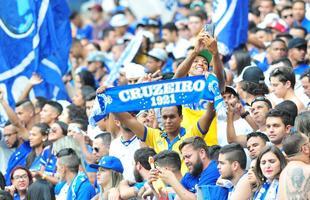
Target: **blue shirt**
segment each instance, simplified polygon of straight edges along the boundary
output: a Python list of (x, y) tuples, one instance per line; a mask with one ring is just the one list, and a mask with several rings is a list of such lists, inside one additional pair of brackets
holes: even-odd
[(217, 168), (217, 164), (216, 162), (212, 160), (209, 164), (207, 168), (203, 170), (201, 174), (197, 177), (195, 177), (189, 173), (186, 173), (183, 178), (182, 177), (181, 183), (187, 190), (193, 193), (197, 192), (196, 191), (195, 185), (201, 186), (204, 185), (215, 185), (217, 180), (218, 179), (220, 175), (218, 170)]
[[(310, 31), (310, 22), (305, 16), (300, 25), (307, 30), (308, 34)], [(295, 26), (299, 26), (298, 22), (295, 21), (293, 25)]]
[(256, 66), (259, 67), (264, 73), (269, 67), (269, 66), (267, 58), (265, 57), (263, 61), (262, 62), (256, 61), (254, 62), (258, 65)]
[(37, 156), (36, 156), (29, 169), (31, 171), (40, 171), (41, 165), (40, 161), (41, 157), (41, 155)]
[(293, 69), (295, 74), (297, 75), (301, 75), (307, 71), (310, 67), (309, 65), (305, 64), (300, 64), (298, 65)]
[(203, 170), (201, 174), (198, 182), (198, 186), (205, 185), (215, 185), (217, 180), (220, 176), (220, 174), (217, 168), (217, 164), (216, 161), (212, 160), (209, 164), (207, 168), (204, 170)]
[(56, 164), (57, 158), (56, 156), (52, 154), (51, 146), (48, 146), (43, 150), (40, 161), (40, 165), (45, 167), (45, 172), (49, 173), (50, 174), (54, 174), (56, 171)]
[(20, 195), (19, 194), (15, 192), (13, 198), (15, 200), (20, 200)]
[(67, 200), (88, 200), (90, 199), (96, 195), (95, 189), (91, 184), (88, 179), (85, 173), (78, 173), (76, 177), (74, 178), (69, 187), (67, 196)]
[(92, 40), (92, 33), (93, 29), (90, 25), (86, 25), (86, 26), (82, 28), (78, 28), (77, 31), (76, 35), (76, 39), (80, 39), (78, 40), (85, 39)]
[(25, 141), (24, 143), (20, 145), (10, 157), (9, 159), (7, 168), (5, 176), (6, 182), (7, 185), (11, 185), (10, 175), (12, 170), (17, 166), (25, 166), (26, 164), (26, 159), (31, 150), (31, 148), (29, 142), (30, 141)]

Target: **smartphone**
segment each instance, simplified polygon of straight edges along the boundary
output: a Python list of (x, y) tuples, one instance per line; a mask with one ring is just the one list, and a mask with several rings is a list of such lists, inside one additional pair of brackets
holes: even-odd
[(206, 32), (212, 36), (213, 37), (214, 37), (215, 25), (214, 23), (209, 23), (211, 24), (206, 24), (204, 28)]

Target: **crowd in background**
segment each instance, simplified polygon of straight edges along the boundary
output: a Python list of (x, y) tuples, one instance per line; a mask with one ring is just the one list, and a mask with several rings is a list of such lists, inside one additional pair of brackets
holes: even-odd
[[(63, 78), (70, 100), (53, 100), (40, 96), (29, 98), (30, 91), (43, 81), (39, 74), (33, 74), (14, 108), (6, 102), (4, 91), (0, 90), (0, 103), (8, 120), (1, 128), (0, 153), (0, 199), (60, 199), (105, 199), (181, 199), (185, 200), (201, 198), (208, 199), (243, 199), (310, 199), (310, 175), (310, 28), (309, 3), (302, 0), (251, 0), (249, 6), (247, 42), (229, 54), (217, 42), (216, 38), (203, 28), (212, 21), (212, 0), (179, 0), (177, 9), (171, 22), (163, 23), (158, 15), (137, 20), (125, 1), (114, 1), (114, 7), (106, 2), (86, 2), (86, 10), (72, 13), (70, 17), (73, 40), (69, 60), (71, 69)], [(132, 112), (112, 113), (93, 126), (88, 123), (97, 94), (111, 87), (192, 76), (216, 74), (227, 111), (226, 118), (219, 118), (211, 101), (204, 104), (187, 104)], [(110, 85), (105, 84), (113, 68), (128, 44), (138, 31), (143, 31), (143, 41), (132, 62), (121, 67), (118, 78)], [(211, 197), (200, 191), (211, 190)]]

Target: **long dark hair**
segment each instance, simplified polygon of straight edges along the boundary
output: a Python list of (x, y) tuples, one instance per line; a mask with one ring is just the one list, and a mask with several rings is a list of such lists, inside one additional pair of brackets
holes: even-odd
[[(39, 124), (35, 124), (34, 127), (38, 127), (40, 130), (41, 135), (43, 136), (47, 136), (49, 132), (49, 128), (50, 128), (48, 124), (44, 123), (37, 123)], [(34, 161), (36, 157), (36, 153), (34, 148), (32, 148), (32, 150), (28, 155), (26, 159), (26, 168), (28, 168), (29, 169)], [(45, 142), (43, 142), (43, 148), (48, 144)]]
[(55, 200), (54, 188), (53, 187), (48, 181), (42, 179), (38, 179), (38, 180), (31, 184), (28, 189), (27, 194), (27, 199), (30, 200)]
[(86, 70), (83, 70), (79, 72), (78, 75), (80, 78), (82, 86), (87, 85), (91, 87), (95, 90), (96, 90), (96, 84), (95, 79), (92, 73)]
[(236, 60), (237, 68), (237, 74), (240, 75), (242, 71), (245, 67), (250, 65), (251, 63), (251, 58), (248, 52), (243, 50), (238, 50), (233, 53), (233, 54)]

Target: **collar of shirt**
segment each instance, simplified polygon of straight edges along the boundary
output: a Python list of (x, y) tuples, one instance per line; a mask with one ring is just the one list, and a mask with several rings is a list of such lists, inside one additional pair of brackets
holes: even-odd
[(165, 132), (164, 131), (161, 135), (162, 138), (165, 138), (168, 144), (168, 149), (171, 150), (172, 150), (173, 145), (178, 142), (181, 138), (182, 137), (186, 134), (186, 132), (185, 128), (181, 127), (180, 126), (180, 131), (178, 135), (171, 141), (170, 140), (167, 133)]

